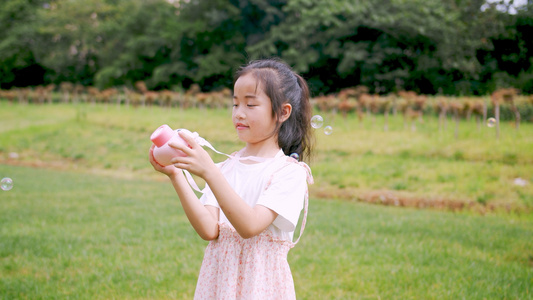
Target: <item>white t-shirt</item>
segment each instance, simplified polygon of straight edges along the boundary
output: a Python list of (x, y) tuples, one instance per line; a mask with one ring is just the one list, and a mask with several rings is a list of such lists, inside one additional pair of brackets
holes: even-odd
[[(230, 159), (218, 165), (222, 173), (238, 195), (251, 207), (262, 205), (276, 212), (278, 216), (268, 228), (275, 237), (291, 241), (304, 203), (304, 198), (307, 191), (307, 170), (302, 166), (294, 162), (289, 161), (287, 156), (280, 150), (274, 158), (261, 162), (248, 164), (235, 159)], [(210, 188), (206, 185), (201, 201), (205, 205), (220, 207)], [(231, 224), (221, 209), (219, 222)]]

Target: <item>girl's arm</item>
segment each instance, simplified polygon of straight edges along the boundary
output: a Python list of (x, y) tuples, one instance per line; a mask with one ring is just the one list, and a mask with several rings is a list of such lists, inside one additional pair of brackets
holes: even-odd
[(209, 186), (222, 210), (240, 236), (244, 238), (250, 238), (259, 234), (265, 230), (277, 218), (277, 213), (272, 210), (261, 205), (250, 207), (233, 189), (229, 184), (219, 169), (214, 163), (208, 153), (191, 137), (181, 132), (180, 135), (192, 148), (175, 144), (169, 144), (170, 146), (185, 152), (188, 156), (174, 158), (172, 161), (177, 168), (184, 169), (203, 178)]
[(204, 178), (209, 185), (225, 215), (242, 238), (250, 238), (259, 234), (265, 230), (276, 219), (277, 215), (273, 210), (261, 205), (250, 207), (233, 189), (222, 174), (217, 168), (216, 172), (209, 172)]
[(164, 167), (155, 162), (153, 155), (153, 146), (150, 150), (150, 161), (154, 168), (156, 170), (168, 176), (172, 183), (177, 193), (185, 213), (191, 224), (200, 237), (205, 240), (215, 240), (218, 236), (219, 230), (218, 226), (219, 212), (218, 208), (211, 206), (204, 206), (200, 201), (188, 183), (182, 171), (172, 165)]

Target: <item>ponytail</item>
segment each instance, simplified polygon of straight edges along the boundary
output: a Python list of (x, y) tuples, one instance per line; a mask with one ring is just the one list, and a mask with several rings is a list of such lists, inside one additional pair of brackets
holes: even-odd
[(310, 161), (313, 146), (314, 138), (310, 123), (312, 111), (311, 104), (309, 98), (309, 90), (306, 81), (299, 75), (295, 74), (299, 86), (301, 90), (299, 97), (299, 101), (295, 101), (291, 115), (286, 121), (281, 124), (278, 135), (278, 143), (286, 155), (297, 153), (302, 160)]

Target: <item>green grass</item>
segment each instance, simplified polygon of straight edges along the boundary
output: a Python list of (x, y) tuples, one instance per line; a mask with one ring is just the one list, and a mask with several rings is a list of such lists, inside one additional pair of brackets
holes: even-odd
[[(391, 117), (388, 131), (383, 131), (384, 117), (365, 118), (361, 124), (353, 115), (345, 118), (324, 113), (325, 125), (333, 126), (334, 134), (327, 136), (317, 129), (316, 155), (311, 164), (316, 183), (313, 187), (308, 226), (300, 244), (290, 252), (289, 257), (299, 299), (532, 299), (533, 271), (533, 124), (524, 122), (518, 132), (510, 123), (502, 123), (500, 139), (496, 139), (494, 129), (464, 121), (460, 122), (458, 138), (454, 136), (454, 124), (449, 119), (446, 130), (439, 130), (437, 119), (428, 117), (412, 131), (399, 116)], [(219, 150), (229, 154), (243, 146), (232, 129), (229, 110), (137, 108), (83, 104), (13, 105), (0, 101), (0, 177), (12, 177), (16, 186), (10, 191), (0, 191), (0, 299), (191, 299), (206, 242), (197, 237), (183, 213), (172, 187), (148, 162), (149, 134), (161, 124), (197, 131)], [(469, 202), (482, 206), (520, 207), (519, 213), (495, 213), (480, 215), (475, 211), (451, 212), (380, 206), (345, 200), (369, 200), (395, 196), (398, 200)], [(529, 181), (525, 187), (513, 184), (515, 177)], [(225, 158), (213, 153), (216, 162)]]
[[(533, 124), (524, 122), (518, 131), (513, 128), (513, 122), (501, 123), (501, 137), (496, 140), (494, 128), (476, 125), (475, 121), (460, 121), (457, 139), (454, 134), (455, 123), (448, 119), (446, 129), (439, 129), (437, 118), (426, 116), (422, 124), (417, 123), (415, 132), (411, 130), (410, 124), (405, 125), (401, 116), (390, 116), (388, 131), (384, 131), (384, 117), (366, 117), (361, 123), (351, 114), (346, 120), (338, 115), (324, 114), (325, 124), (333, 127), (333, 135), (323, 135), (323, 127), (316, 130), (316, 154), (311, 164), (316, 181), (314, 188), (327, 198), (337, 197), (364, 200), (377, 193), (409, 200), (460, 202), (507, 208), (533, 210)], [(97, 173), (108, 173), (123, 177), (158, 177), (147, 161), (147, 150), (150, 146), (149, 135), (161, 124), (168, 124), (174, 128), (185, 128), (198, 132), (222, 152), (231, 153), (243, 146), (234, 133), (229, 110), (165, 109), (160, 107), (140, 108), (94, 105), (88, 104), (12, 105), (0, 100), (0, 163), (18, 164), (66, 169), (88, 170)], [(516, 178), (525, 179), (529, 184), (520, 187), (513, 183)], [(225, 158), (209, 150), (216, 162)], [(18, 153), (19, 159), (9, 159), (10, 153)]]
[(192, 298), (195, 282), (205, 243), (199, 239), (180, 210), (171, 187), (165, 183), (137, 180), (111, 179), (106, 177), (22, 167), (12, 167), (0, 166), (0, 174), (8, 174), (14, 180), (14, 189), (0, 193), (0, 201), (2, 206), (0, 244), (0, 299), (40, 299), (63, 298), (88, 299), (127, 299), (158, 298), (181, 299)]
[[(484, 197), (489, 197), (488, 202), (496, 204), (515, 204), (529, 207), (533, 206), (533, 133), (533, 125), (525, 122), (517, 132), (509, 123), (502, 123), (501, 138), (496, 140), (494, 129), (484, 126), (478, 128), (475, 122), (461, 121), (458, 138), (454, 137), (454, 124), (449, 120), (447, 130), (439, 130), (438, 119), (426, 117), (423, 124), (418, 124), (414, 133), (409, 127), (405, 129), (401, 116), (391, 118), (388, 131), (383, 130), (384, 119), (379, 117), (374, 123), (367, 118), (360, 124), (352, 118), (344, 120), (338, 116), (334, 118), (330, 116), (336, 130), (333, 136), (318, 135), (319, 148), (318, 163), (313, 167), (314, 174), (334, 186), (341, 188), (352, 188), (355, 194), (378, 190), (387, 190), (410, 197), (437, 198), (448, 199), (452, 201), (475, 202)], [(524, 187), (518, 187), (512, 183), (515, 178), (522, 178), (528, 180), (530, 184)]]
[[(14, 189), (0, 192), (0, 299), (191, 299), (206, 243), (197, 236), (184, 215), (174, 191), (168, 182), (141, 178), (118, 178), (80, 172), (0, 165), (0, 177), (9, 176), (14, 180)], [(380, 206), (354, 202), (312, 198), (306, 231), (301, 241), (288, 255), (299, 299), (533, 299), (533, 219), (531, 215), (479, 215), (467, 212), (458, 213)]]

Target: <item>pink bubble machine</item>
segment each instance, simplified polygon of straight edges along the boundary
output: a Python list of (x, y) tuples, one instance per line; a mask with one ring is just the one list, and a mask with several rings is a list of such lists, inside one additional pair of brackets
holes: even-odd
[(171, 141), (172, 142), (186, 146), (190, 147), (186, 141), (179, 136), (178, 131), (184, 131), (188, 134), (194, 137), (194, 134), (189, 131), (190, 130), (184, 129), (172, 130), (169, 126), (165, 124), (156, 129), (152, 134), (150, 138), (155, 146), (153, 150), (153, 154), (155, 161), (159, 164), (163, 166), (171, 165), (171, 159), (175, 157), (184, 157), (187, 155), (180, 150), (173, 148), (168, 145)]

